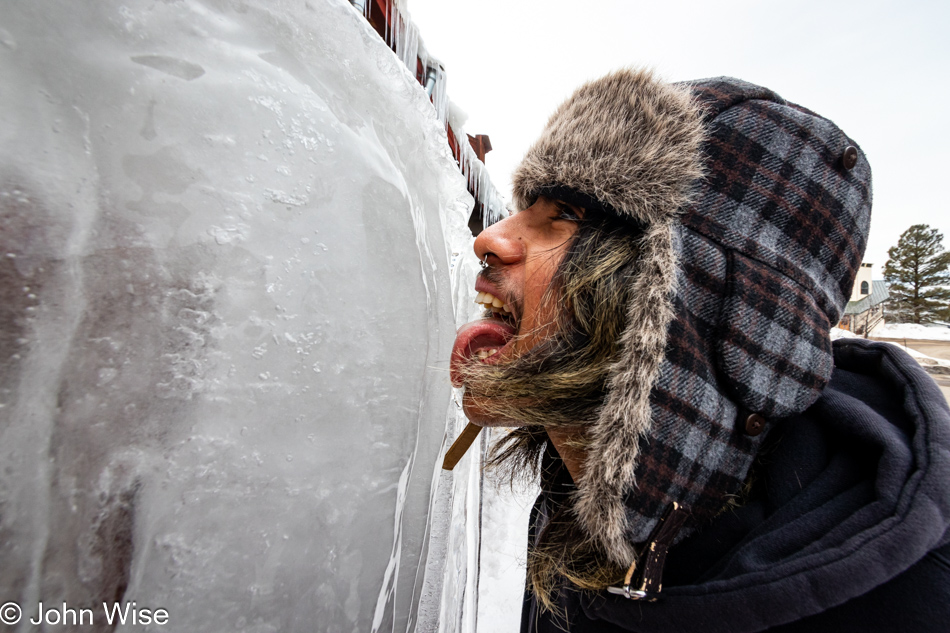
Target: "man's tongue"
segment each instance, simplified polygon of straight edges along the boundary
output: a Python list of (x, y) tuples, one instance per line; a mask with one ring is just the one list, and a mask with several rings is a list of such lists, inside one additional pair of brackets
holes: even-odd
[(450, 365), (451, 380), (455, 386), (461, 386), (459, 371), (459, 365), (467, 359), (476, 358), (482, 362), (490, 364), (496, 362), (500, 359), (499, 351), (514, 337), (515, 331), (512, 326), (498, 319), (490, 318), (485, 318), (468, 323), (461, 327), (458, 332), (453, 349)]

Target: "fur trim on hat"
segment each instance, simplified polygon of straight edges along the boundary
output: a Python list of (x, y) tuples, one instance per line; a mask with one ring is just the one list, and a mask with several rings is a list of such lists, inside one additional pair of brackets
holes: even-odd
[(527, 208), (546, 190), (564, 187), (598, 200), (602, 204), (643, 224), (669, 220), (684, 204), (692, 183), (701, 173), (698, 150), (703, 138), (702, 126), (689, 90), (684, 87), (663, 83), (648, 70), (622, 70), (584, 85), (555, 111), (538, 141), (531, 147), (513, 174), (514, 202), (519, 211)]

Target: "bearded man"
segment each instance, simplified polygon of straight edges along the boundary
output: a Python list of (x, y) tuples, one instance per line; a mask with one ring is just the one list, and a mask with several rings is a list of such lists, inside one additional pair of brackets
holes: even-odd
[(479, 234), (474, 250), (485, 266), (474, 287), (490, 313), (459, 331), (452, 359), (453, 382), (465, 388), (463, 404), (468, 418), (476, 425), (516, 427), (495, 450), (492, 463), (539, 476), (542, 490), (532, 513), (522, 631), (943, 631), (950, 614), (950, 413), (939, 389), (914, 361), (894, 346), (857, 339), (830, 340), (861, 262), (870, 222), (871, 174), (865, 155), (836, 125), (764, 88), (727, 78), (668, 85), (647, 72), (624, 70), (586, 84), (558, 108), (513, 176), (516, 213)]

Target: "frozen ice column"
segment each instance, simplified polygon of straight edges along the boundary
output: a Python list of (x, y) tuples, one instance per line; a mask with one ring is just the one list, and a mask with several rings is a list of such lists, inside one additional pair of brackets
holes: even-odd
[(428, 536), (426, 516), (450, 392), (446, 366), (454, 330), (445, 232), (458, 233), (471, 203), (426, 94), (352, 7), (340, 0), (307, 3), (199, 1), (165, 2), (52, 0), (5, 4), (0, 13), (0, 439), (0, 601), (16, 600), (30, 617), (38, 601), (82, 607), (124, 599), (170, 612), (165, 631), (402, 631), (413, 626)]

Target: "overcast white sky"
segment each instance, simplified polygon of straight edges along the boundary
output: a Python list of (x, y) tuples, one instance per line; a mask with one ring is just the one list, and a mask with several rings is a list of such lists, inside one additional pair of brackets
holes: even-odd
[(865, 261), (874, 262), (874, 278), (881, 278), (887, 250), (910, 225), (923, 222), (941, 230), (950, 249), (950, 209), (947, 201), (950, 87), (950, 1), (808, 1), (783, 3), (760, 0), (650, 0), (574, 0), (410, 0), (404, 2), (430, 53), (447, 67), (449, 97), (468, 114), (466, 132), (489, 134), (494, 149), (485, 160), (497, 188), (510, 198), (510, 173), (556, 106), (584, 81), (626, 65), (648, 65), (672, 81), (722, 75), (735, 76), (764, 86), (835, 121), (866, 153), (872, 166), (874, 195), (872, 228)]

